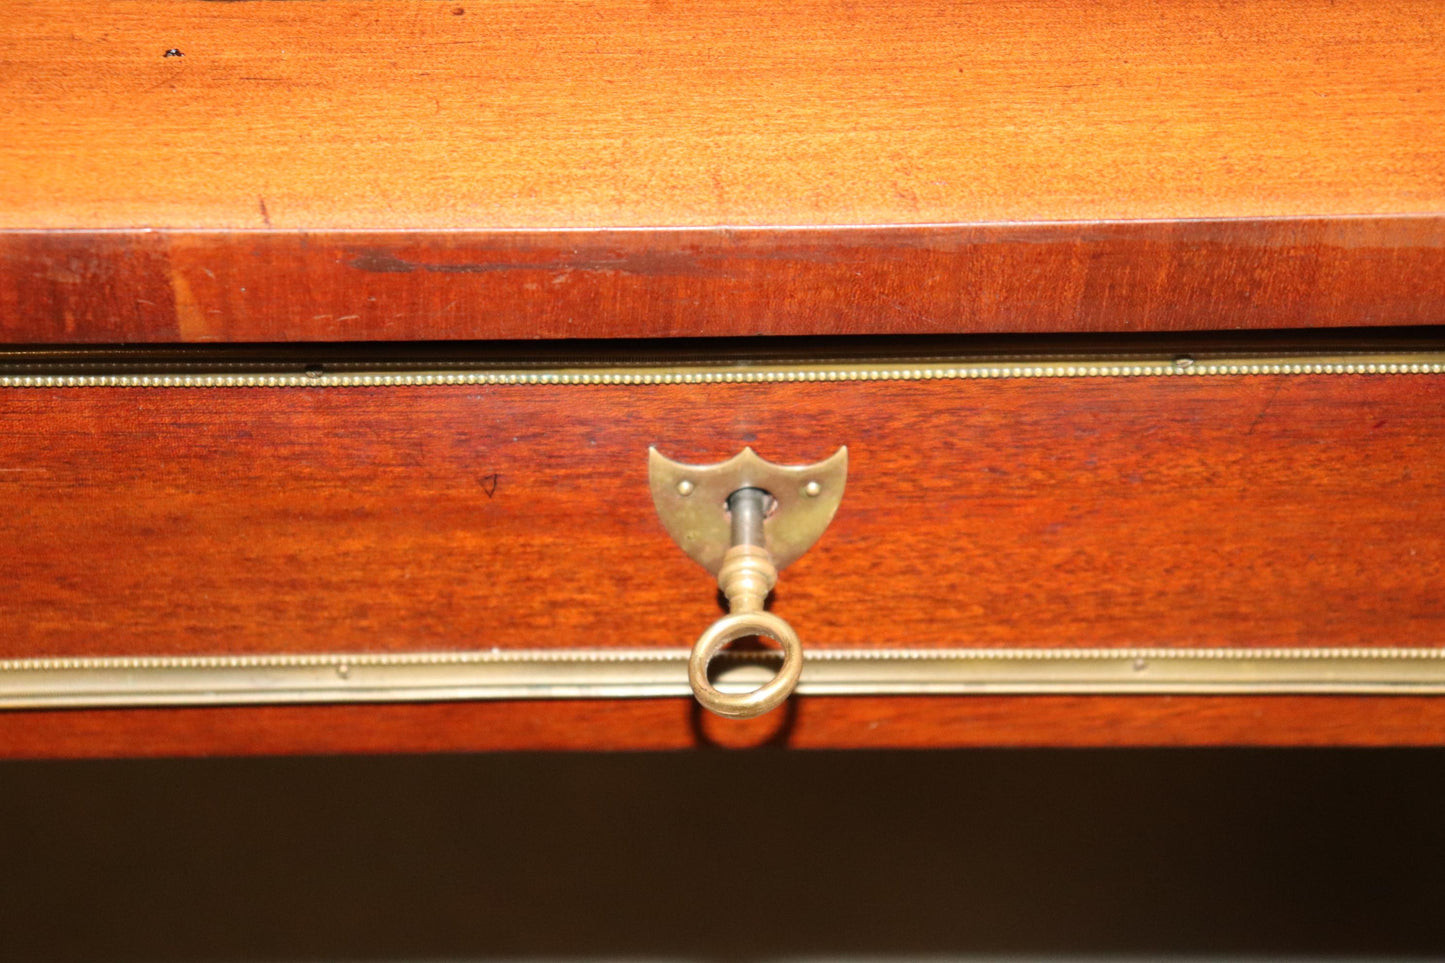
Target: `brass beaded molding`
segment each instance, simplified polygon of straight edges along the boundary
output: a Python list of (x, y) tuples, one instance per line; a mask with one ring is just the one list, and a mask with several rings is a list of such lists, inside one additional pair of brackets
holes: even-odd
[(139, 388), (251, 388), (488, 385), (559, 385), (572, 386), (734, 384), (793, 382), (853, 382), (1003, 379), (1305, 375), (1380, 375), (1445, 374), (1445, 353), (1432, 353), (1261, 357), (1196, 361), (1188, 356), (1172, 358), (1018, 362), (947, 360), (806, 364), (764, 364), (673, 367), (631, 366), (539, 369), (479, 368), (438, 371), (268, 371), (136, 373), (19, 373), (0, 375), (0, 388), (134, 387)]
[[(31, 672), (93, 670), (242, 669), (434, 666), (522, 663), (685, 663), (691, 649), (669, 647), (652, 649), (565, 648), (430, 652), (152, 656), (44, 657), (0, 660), (0, 672)], [(1279, 647), (1265, 648), (1207, 647), (1175, 648), (1157, 647), (1117, 648), (888, 648), (884, 647), (811, 649), (807, 657), (809, 662), (1012, 661), (1236, 661), (1355, 660), (1382, 661), (1445, 661), (1445, 647)], [(726, 662), (777, 662), (776, 652), (726, 652), (717, 657)]]

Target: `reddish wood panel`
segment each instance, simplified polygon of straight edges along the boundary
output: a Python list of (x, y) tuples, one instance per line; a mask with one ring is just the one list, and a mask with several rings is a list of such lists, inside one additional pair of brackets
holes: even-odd
[(908, 0), (699, 0), (695, 2), (503, 0), (294, 0), (282, 3), (215, 3), (198, 0), (8, 0), (0, 6), (0, 85), (6, 132), (0, 143), (0, 227), (49, 229), (464, 229), (1067, 221), (1431, 213), (1445, 211), (1445, 26), (1437, 0), (1093, 0)]
[(9, 587), (0, 597), (0, 656), (451, 649), (486, 647), (688, 645), (719, 612), (712, 578), (683, 555), (657, 522), (645, 478), (648, 445), (686, 461), (718, 461), (750, 443), (775, 461), (806, 462), (850, 446), (849, 488), (830, 531), (782, 577), (773, 605), (814, 646), (1320, 646), (1437, 645), (1445, 638), (1445, 419), (1445, 376), (1290, 376), (1284, 375), (727, 385), (218, 389), (19, 389), (0, 392), (0, 563)]
[(175, 339), (177, 310), (168, 244), (158, 235), (137, 232), (77, 235), (21, 232), (0, 234), (0, 337), (7, 342), (119, 342)]
[(0, 232), (0, 341), (16, 343), (348, 341), (998, 332), (1157, 331), (1435, 324), (1445, 317), (1445, 217), (1431, 216), (829, 229), (747, 229), (470, 233), (466, 232), (304, 233)]
[(785, 747), (804, 748), (937, 748), (981, 746), (1064, 747), (1249, 745), (1336, 746), (1445, 745), (1445, 699), (1414, 697), (977, 697), (797, 698), (768, 716), (742, 721), (712, 717), (689, 700), (583, 701), (0, 713), (0, 758), (110, 757), (487, 751), (540, 749), (586, 751)]
[(1445, 37), (1433, 0), (1341, 5), (1323, 0), (996, 3), (713, 0), (683, 5), (604, 0), (562, 5), (524, 0), (466, 4), (361, 0), (219, 4), (188, 0), (16, 0), (0, 5), (0, 93), (9, 107), (0, 159), (0, 339), (12, 343), (536, 338), (941, 332), (1182, 330), (1440, 323), (1445, 232)]

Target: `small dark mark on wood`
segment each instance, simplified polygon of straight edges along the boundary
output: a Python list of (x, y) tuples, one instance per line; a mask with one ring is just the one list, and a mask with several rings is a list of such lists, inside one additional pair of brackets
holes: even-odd
[(417, 269), (417, 265), (390, 254), (382, 252), (360, 254), (350, 262), (351, 267), (364, 271), (374, 273), (411, 273)]
[(1244, 435), (1251, 435), (1267, 415), (1284, 385), (1286, 378), (1277, 378), (1274, 386), (1263, 405), (1248, 427)]
[(266, 228), (270, 229), (272, 225), (269, 215), (266, 203), (263, 197), (258, 196), (259, 210)]
[(465, 9), (462, 7), (456, 7), (452, 10), (452, 14), (456, 16), (460, 16), (465, 14)]
[(493, 497), (497, 489), (500, 477), (499, 473), (494, 473), (480, 478), (479, 477), (478, 482), (484, 492), (489, 499)]
[(171, 48), (166, 50), (163, 56), (164, 58), (179, 57), (183, 57), (184, 53), (180, 50), (176, 48)]

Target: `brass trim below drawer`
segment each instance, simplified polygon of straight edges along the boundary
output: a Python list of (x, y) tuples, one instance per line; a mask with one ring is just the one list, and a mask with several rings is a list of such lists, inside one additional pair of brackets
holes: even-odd
[[(21, 659), (0, 662), (0, 709), (19, 709), (544, 699), (624, 699), (690, 696), (686, 648), (659, 649), (568, 649), (422, 653)], [(899, 649), (814, 649), (807, 654), (798, 691), (801, 695), (1100, 695), (1445, 694), (1445, 648), (1359, 648)], [(767, 681), (776, 659), (767, 653), (724, 653), (717, 661), (719, 690), (742, 691)]]

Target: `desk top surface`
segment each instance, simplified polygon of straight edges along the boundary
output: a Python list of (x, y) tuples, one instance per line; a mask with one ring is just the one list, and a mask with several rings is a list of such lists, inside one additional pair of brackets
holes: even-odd
[(8, 107), (0, 157), (0, 228), (123, 229), (465, 230), (726, 225), (853, 225), (1412, 214), (1445, 212), (1445, 20), (1432, 0), (1337, 4), (1323, 0), (916, 2), (853, 0), (654, 2), (311, 0), (218, 3), (199, 0), (12, 0), (0, 7), (0, 83)]
[(0, 94), (7, 107), (0, 170), (0, 341), (334, 340), (1200, 329), (1440, 323), (1445, 301), (1435, 281), (1445, 266), (1445, 23), (1434, 0), (1339, 4), (1325, 0), (1016, 2), (668, 0), (298, 0), (218, 3), (199, 0), (12, 0), (0, 6)]

